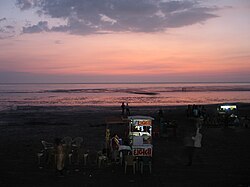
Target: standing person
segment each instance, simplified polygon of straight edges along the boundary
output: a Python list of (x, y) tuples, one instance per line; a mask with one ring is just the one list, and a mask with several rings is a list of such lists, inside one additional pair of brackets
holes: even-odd
[(126, 115), (129, 116), (130, 114), (130, 109), (128, 103), (126, 105)]
[(123, 101), (121, 105), (122, 111), (122, 115), (124, 115), (125, 109), (125, 103)]
[(119, 142), (119, 138), (117, 134), (116, 134), (111, 138), (110, 143), (111, 151), (112, 159), (116, 162), (118, 156), (119, 144), (120, 146)]
[(196, 129), (199, 129), (199, 131), (202, 127), (204, 123), (204, 119), (201, 115), (200, 117), (196, 119)]
[(160, 108), (158, 112), (159, 121), (158, 128), (155, 124), (154, 128), (154, 132), (159, 133), (160, 137), (163, 133), (163, 129), (164, 121), (164, 117), (163, 110)]
[(194, 104), (193, 107), (193, 115), (196, 119), (198, 116), (198, 109), (197, 105)]
[(160, 125), (163, 121), (163, 116), (164, 118), (163, 112), (164, 111), (160, 108), (158, 112), (159, 122)]
[(192, 134), (189, 130), (188, 132), (184, 138), (184, 142), (185, 150), (187, 157), (188, 161), (186, 165), (189, 166), (193, 165), (192, 164), (194, 152), (194, 141), (192, 137)]
[(194, 135), (192, 138), (194, 141), (194, 150), (196, 157), (198, 153), (201, 148), (202, 134), (200, 132), (200, 128), (198, 127), (196, 131), (195, 137)]
[(55, 152), (56, 168), (60, 175), (61, 176), (63, 176), (63, 172), (65, 159), (65, 151), (63, 146), (62, 143), (61, 139), (57, 138), (55, 140)]
[(194, 155), (201, 147), (202, 134), (200, 132), (200, 128), (197, 128), (196, 133), (193, 137), (191, 132), (190, 131), (184, 139), (184, 144), (186, 148), (187, 158), (188, 156), (188, 161), (186, 165), (189, 166), (191, 166), (193, 162), (193, 159)]

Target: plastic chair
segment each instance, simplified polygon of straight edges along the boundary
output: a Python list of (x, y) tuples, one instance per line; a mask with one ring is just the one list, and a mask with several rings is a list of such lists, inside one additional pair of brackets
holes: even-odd
[(143, 174), (144, 166), (148, 166), (149, 168), (150, 175), (152, 172), (152, 164), (151, 157), (141, 157), (140, 166), (141, 174)]
[(72, 138), (68, 136), (67, 136), (63, 138), (62, 141), (66, 146), (71, 146), (72, 142)]
[(72, 157), (76, 158), (76, 163), (79, 163), (80, 161), (80, 149), (82, 145), (83, 139), (82, 137), (76, 137), (72, 142), (72, 149), (73, 147), (72, 151), (69, 156), (70, 156), (70, 160), (71, 160), (71, 156)]
[(87, 165), (88, 153), (84, 153), (83, 155), (84, 165), (85, 167)]
[(120, 165), (123, 165), (124, 161), (124, 157), (127, 155), (131, 154), (131, 151), (129, 150), (120, 150), (119, 153), (119, 159)]
[(71, 150), (72, 142), (72, 138), (69, 136), (67, 136), (63, 138), (62, 141), (65, 147), (65, 151), (67, 156), (69, 160), (69, 164), (73, 163), (72, 162), (72, 148)]
[(125, 175), (127, 172), (127, 168), (128, 166), (132, 166), (133, 168), (133, 173), (135, 174), (136, 167), (136, 163), (135, 158), (133, 155), (125, 155), (124, 159), (125, 161)]
[(46, 158), (48, 164), (51, 160), (51, 159), (54, 155), (54, 149), (53, 144), (43, 140), (41, 142), (43, 146), (44, 150), (44, 154)]
[(42, 151), (37, 153), (38, 161), (38, 165), (42, 164), (41, 163), (41, 157), (45, 156), (44, 155), (44, 152)]
[(78, 148), (81, 147), (83, 140), (83, 138), (81, 137), (78, 137), (74, 138), (74, 139), (72, 143), (74, 143), (72, 145)]
[(102, 151), (98, 151), (97, 154), (97, 160), (98, 168), (102, 168), (101, 167), (102, 164), (106, 164), (107, 160), (108, 160), (107, 156), (102, 153)]
[(53, 144), (45, 141), (43, 139), (41, 142), (44, 148), (44, 150), (47, 150), (53, 148)]

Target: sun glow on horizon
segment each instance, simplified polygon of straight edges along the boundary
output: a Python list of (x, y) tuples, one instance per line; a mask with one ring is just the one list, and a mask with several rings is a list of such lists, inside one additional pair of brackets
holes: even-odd
[[(115, 80), (127, 76), (131, 79), (139, 77), (150, 77), (162, 80), (174, 79), (178, 80), (182, 77), (185, 81), (185, 76), (194, 77), (198, 77), (202, 80), (207, 81), (220, 79), (223, 74), (232, 74), (232, 80), (236, 77), (242, 80), (249, 78), (250, 61), (250, 48), (249, 44), (250, 38), (250, 27), (248, 18), (250, 15), (248, 9), (241, 6), (235, 6), (235, 8), (223, 8), (217, 10), (217, 15), (205, 22), (199, 22), (178, 27), (166, 28), (165, 31), (143, 32), (128, 32), (128, 31), (93, 33), (81, 35), (52, 31), (46, 32), (49, 28), (46, 21), (41, 21), (36, 25), (27, 27), (27, 32), (15, 37), (4, 38), (0, 40), (1, 51), (0, 52), (0, 72), (17, 72), (43, 75), (66, 76), (70, 75), (95, 77), (100, 75), (107, 76), (112, 76)], [(104, 15), (99, 19), (107, 25), (111, 20)], [(34, 29), (45, 29), (41, 32), (37, 33), (29, 33), (37, 30)], [(0, 17), (0, 23), (4, 23), (8, 19)], [(138, 24), (138, 27), (146, 29), (146, 25), (142, 25)], [(6, 26), (5, 29), (12, 28)]]

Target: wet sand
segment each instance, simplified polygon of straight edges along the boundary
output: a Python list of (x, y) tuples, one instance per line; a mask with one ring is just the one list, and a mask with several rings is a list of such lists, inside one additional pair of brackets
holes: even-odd
[[(202, 143), (202, 148), (194, 159), (192, 166), (185, 166), (186, 160), (184, 152), (183, 139), (185, 130), (193, 125), (186, 115), (186, 106), (170, 107), (162, 107), (166, 120), (175, 120), (178, 125), (176, 138), (170, 133), (168, 137), (154, 138), (153, 141), (154, 147), (152, 173), (151, 175), (146, 168), (143, 175), (138, 172), (134, 175), (130, 169), (126, 175), (122, 166), (112, 163), (100, 168), (95, 164), (96, 152), (102, 149), (105, 136), (105, 119), (108, 117), (119, 117), (121, 112), (119, 107), (82, 107), (74, 106), (70, 107), (40, 106), (18, 106), (16, 110), (0, 111), (0, 150), (0, 158), (1, 162), (0, 177), (0, 187), (15, 186), (54, 186), (138, 186), (216, 186), (226, 186), (245, 187), (250, 186), (250, 128), (241, 127), (233, 127), (225, 128), (221, 126), (217, 127), (212, 126), (204, 126), (202, 129), (203, 138)], [(41, 140), (45, 140), (51, 142), (57, 137), (62, 138), (66, 136), (76, 137), (80, 136), (84, 138), (84, 142), (83, 151), (89, 150), (89, 158), (86, 167), (82, 162), (78, 165), (74, 164), (70, 165), (66, 164), (67, 170), (64, 177), (58, 177), (55, 171), (54, 166), (43, 164), (41, 169), (37, 163), (37, 154), (42, 148)], [(157, 122), (157, 114), (160, 107), (139, 107), (131, 106), (131, 115), (145, 115), (155, 117)], [(250, 116), (250, 104), (241, 104), (239, 108), (239, 116)], [(206, 106), (208, 113), (214, 114), (216, 110), (216, 105)]]

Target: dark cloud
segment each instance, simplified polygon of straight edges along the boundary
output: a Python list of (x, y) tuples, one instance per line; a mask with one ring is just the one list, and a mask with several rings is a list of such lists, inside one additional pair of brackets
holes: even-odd
[(168, 18), (170, 18), (167, 22), (168, 27), (174, 27), (172, 28), (181, 27), (187, 25), (191, 25), (197, 23), (205, 21), (208, 19), (215, 17), (217, 17), (216, 15), (207, 13), (202, 13), (202, 14), (197, 11), (184, 11), (186, 12), (181, 12), (173, 14)]
[(27, 27), (23, 27), (23, 33), (38, 33), (46, 31), (49, 31), (48, 24), (48, 22), (46, 21), (41, 21), (36, 25), (29, 26)]
[(6, 29), (10, 29), (10, 30), (15, 28), (15, 27), (11, 25), (9, 25), (5, 26)]
[(42, 1), (39, 0), (16, 0), (16, 3), (17, 7), (18, 7), (22, 10), (26, 10), (36, 6)]
[(162, 31), (174, 27), (181, 27), (198, 23), (203, 22), (211, 18), (216, 17), (215, 11), (219, 8), (215, 7), (209, 7), (201, 4), (200, 1), (188, 0), (110, 0), (42, 0), (17, 0), (17, 6), (22, 10), (34, 8), (39, 15), (45, 15), (52, 18), (58, 18), (64, 20), (66, 24), (48, 28), (48, 23), (40, 22), (36, 25), (22, 28), (24, 33), (32, 33), (46, 31), (61, 32), (65, 32), (82, 35), (99, 33), (104, 32), (153, 32)]
[(167, 2), (163, 2), (159, 3), (159, 6), (160, 10), (166, 13), (171, 13), (177, 11), (192, 9), (196, 4), (194, 1), (169, 1)]
[(5, 18), (4, 16), (4, 18), (0, 18), (0, 22), (8, 20)]

